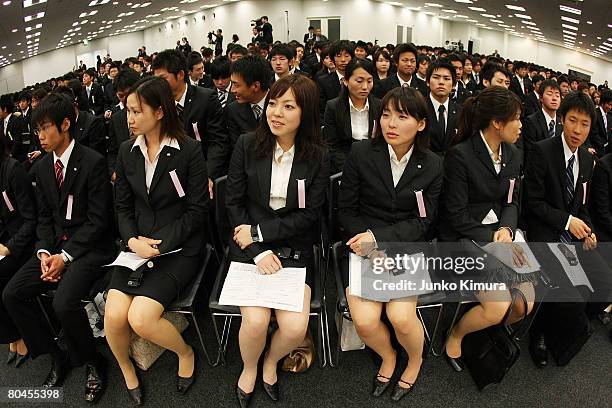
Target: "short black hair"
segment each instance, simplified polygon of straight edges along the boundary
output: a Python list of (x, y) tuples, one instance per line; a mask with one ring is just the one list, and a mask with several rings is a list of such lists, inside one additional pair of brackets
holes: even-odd
[(514, 64), (514, 69), (517, 70), (523, 68), (528, 68), (528, 64), (526, 62), (520, 61), (515, 61)]
[(111, 62), (110, 65), (109, 70), (108, 70), (110, 74), (110, 70), (114, 68), (118, 70), (120, 70), (120, 64), (118, 64), (115, 62)]
[(580, 91), (575, 91), (569, 93), (563, 100), (559, 109), (560, 116), (564, 118), (570, 110), (575, 110), (582, 113), (589, 115), (591, 119), (591, 127), (595, 125), (596, 119), (596, 109), (594, 104), (590, 96)]
[(541, 75), (537, 74), (532, 77), (534, 78), (531, 78), (531, 81), (534, 85), (538, 82), (544, 81), (546, 79)]
[(158, 69), (166, 69), (170, 73), (176, 75), (181, 71), (186, 75), (187, 73), (187, 62), (185, 57), (183, 53), (175, 49), (167, 49), (158, 53), (156, 57), (152, 63), (152, 70), (154, 71)]
[(401, 54), (406, 53), (408, 52), (413, 54), (416, 60), (416, 58), (418, 54), (418, 52), (415, 46), (411, 43), (401, 43), (403, 44), (398, 44), (395, 48), (393, 54), (393, 59), (396, 64), (398, 63), (400, 58)]
[(459, 54), (449, 54), (447, 58), (451, 62), (451, 66), (453, 61), (459, 61), (463, 67), (465, 64), (465, 57)]
[(358, 48), (363, 48), (366, 52), (368, 51), (368, 47), (366, 43), (364, 41), (360, 40), (358, 40), (355, 45), (355, 49)]
[(128, 90), (137, 82), (140, 78), (137, 72), (132, 69), (128, 68), (129, 69), (122, 70), (115, 78), (113, 83), (114, 87), (117, 92)]
[(83, 75), (87, 74), (89, 76), (93, 79), (96, 75), (95, 70), (92, 68), (91, 68), (82, 73), (84, 74)]
[(0, 97), (0, 110), (5, 110), (9, 113), (13, 113), (15, 108), (15, 105), (12, 99), (12, 95), (10, 94), (5, 94)]
[(426, 61), (428, 64), (431, 63), (431, 58), (424, 54), (419, 54), (417, 57), (417, 67), (424, 61)]
[(557, 81), (559, 84), (559, 85), (564, 82), (568, 84), (569, 86), (570, 82), (568, 78), (567, 77), (567, 76), (562, 75), (558, 77)]
[(612, 102), (612, 90), (608, 89), (601, 91), (600, 100), (600, 106), (604, 104)]
[[(32, 114), (32, 125), (36, 127), (48, 121), (52, 122), (57, 128), (60, 133), (61, 131), (61, 126), (65, 118), (68, 119), (70, 123), (69, 131), (71, 139), (76, 117), (73, 105), (73, 101), (66, 93), (58, 92), (52, 92), (41, 100), (37, 107)], [(64, 88), (71, 93), (72, 91), (68, 88)]]
[(351, 57), (351, 59), (354, 58), (354, 46), (350, 41), (346, 40), (337, 40), (339, 41), (334, 41), (331, 45), (329, 49), (329, 55), (332, 60), (337, 55), (344, 51), (346, 51)]
[(194, 66), (200, 64), (198, 63), (203, 63), (203, 59), (200, 53), (196, 51), (194, 51), (190, 53), (187, 66), (188, 71), (192, 71)]
[(432, 75), (435, 70), (445, 69), (449, 71), (451, 75), (453, 86), (456, 82), (456, 71), (455, 67), (451, 64), (449, 60), (445, 58), (439, 58), (431, 63), (428, 68), (426, 74), (426, 81), (428, 85)]
[(269, 54), (270, 59), (271, 58), (277, 55), (284, 56), (289, 60), (291, 60), (296, 57), (295, 56), (295, 52), (293, 48), (285, 44), (274, 45), (273, 47)]
[(233, 46), (232, 49), (227, 52), (228, 55), (237, 54), (244, 56), (248, 55), (248, 50), (243, 46), (239, 44), (234, 44), (234, 48)]
[(215, 80), (223, 78), (230, 78), (230, 68), (231, 64), (229, 58), (226, 56), (221, 56), (212, 61), (208, 74), (210, 75), (211, 79)]
[(494, 76), (496, 72), (500, 72), (509, 79), (510, 77), (510, 73), (503, 66), (496, 63), (490, 62), (488, 61), (482, 68), (481, 76), (483, 80), (491, 81)]
[(26, 100), (29, 104), (31, 101), (31, 93), (28, 91), (22, 91), (19, 95), (19, 101)]
[[(548, 79), (543, 81), (540, 85), (539, 90), (539, 94), (541, 98), (544, 93), (546, 89), (547, 88), (552, 88), (560, 92), (561, 92), (560, 86), (558, 82), (552, 79)], [(538, 81), (533, 81), (534, 83)], [(542, 78), (541, 75), (540, 78)]]
[(249, 86), (258, 81), (262, 90), (268, 90), (272, 76), (272, 71), (268, 62), (258, 55), (247, 55), (231, 64), (230, 73), (240, 75), (247, 85)]
[(133, 60), (133, 65), (141, 65), (139, 66), (144, 67), (144, 62), (139, 60), (135, 60), (134, 62)]

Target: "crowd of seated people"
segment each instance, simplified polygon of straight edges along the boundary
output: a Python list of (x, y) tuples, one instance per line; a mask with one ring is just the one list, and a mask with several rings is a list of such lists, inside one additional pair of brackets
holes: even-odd
[[(349, 308), (358, 335), (383, 361), (373, 377), (372, 395), (381, 396), (391, 384), (401, 346), (410, 358), (392, 388), (391, 399), (397, 402), (412, 391), (421, 373), (424, 332), (416, 312), (417, 296), (386, 302), (366, 301), (348, 290), (349, 255), (367, 256), (385, 242), (513, 242), (520, 227), (528, 232), (528, 241), (573, 244), (581, 260), (599, 270), (611, 264), (610, 253), (600, 248), (612, 240), (612, 94), (606, 83), (598, 86), (533, 63), (410, 44), (377, 46), (363, 41), (335, 41), (313, 34), (305, 42), (230, 44), (223, 56), (203, 46), (200, 52), (171, 48), (148, 55), (143, 47), (136, 57), (114, 62), (108, 55), (95, 70), (83, 68), (0, 98), (0, 218), (0, 343), (9, 345), (8, 363), (18, 367), (41, 355), (51, 355), (51, 366), (43, 387), (60, 387), (73, 367), (86, 366), (85, 401), (98, 402), (107, 385), (107, 362), (97, 349), (81, 300), (89, 295), (92, 285), (106, 275), (105, 339), (122, 373), (129, 398), (139, 406), (145, 394), (129, 352), (131, 332), (177, 354), (176, 389), (183, 394), (190, 389), (199, 370), (197, 351), (162, 314), (188, 287), (197, 271), (206, 242), (213, 244), (210, 204), (216, 195), (214, 180), (227, 175), (225, 203), (231, 229), (228, 260), (255, 264), (262, 274), (274, 274), (285, 266), (306, 267), (302, 313), (242, 306), (239, 342), (243, 368), (233, 390), (241, 407), (249, 406), (257, 382), (259, 361), (263, 358), (262, 388), (273, 401), (280, 400), (277, 363), (302, 343), (306, 334), (315, 272), (313, 245), (317, 245), (330, 176), (342, 172), (338, 201), (338, 220), (344, 244), (340, 262)], [(590, 317), (609, 315), (612, 301), (592, 303), (586, 301), (542, 303), (529, 333), (529, 353), (538, 368), (548, 365), (550, 350), (579, 348), (588, 338)], [(501, 323), (511, 303), (511, 291), (519, 290), (527, 300), (525, 307), (511, 310), (510, 323), (533, 311), (537, 281), (533, 276), (504, 273), (488, 277), (508, 284), (508, 290), (475, 292), (476, 305), (458, 319), (445, 340), (445, 358), (455, 371), (463, 370), (462, 341), (466, 335)], [(176, 252), (148, 263), (141, 282), (133, 286), (127, 267), (104, 268), (122, 249), (147, 259), (181, 248)], [(50, 289), (55, 289), (51, 309), (62, 329), (67, 352), (57, 344), (35, 299)], [(601, 299), (612, 299), (612, 272), (590, 276)], [(299, 258), (281, 261), (274, 250), (281, 248), (300, 252)], [(272, 314), (279, 326), (265, 346)]]

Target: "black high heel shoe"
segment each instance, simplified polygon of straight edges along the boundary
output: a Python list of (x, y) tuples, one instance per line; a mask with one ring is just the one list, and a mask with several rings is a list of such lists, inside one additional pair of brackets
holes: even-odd
[(460, 372), (464, 370), (464, 364), (462, 359), (461, 356), (456, 358), (450, 357), (445, 350), (444, 355), (447, 362), (456, 372)]
[(7, 359), (7, 365), (9, 365), (15, 360), (17, 356), (17, 352), (15, 351), (11, 351), (9, 348)]
[[(382, 395), (389, 386), (391, 382), (391, 379), (378, 373), (377, 374), (374, 379), (372, 394), (374, 397), (378, 397)], [(383, 382), (378, 379), (379, 377), (388, 380), (387, 382)]]
[(19, 353), (15, 353), (17, 354), (15, 364), (15, 368), (19, 368), (28, 360), (30, 356), (29, 352), (24, 355), (20, 355)]
[(196, 372), (196, 365), (197, 357), (196, 353), (195, 348), (191, 347), (193, 352), (194, 362), (194, 367), (193, 372), (191, 376), (186, 378), (182, 377), (177, 374), (177, 391), (181, 394), (185, 394), (193, 384), (195, 380)]
[[(391, 400), (396, 402), (400, 400), (405, 396), (411, 392), (412, 392), (414, 385), (414, 383), (410, 383), (405, 381), (400, 378), (396, 384), (395, 385), (391, 395)], [(402, 383), (408, 385), (408, 388), (401, 387), (398, 383)]]
[(126, 387), (128, 394), (133, 402), (135, 406), (139, 406), (143, 404), (143, 388), (141, 379), (138, 373), (138, 368), (134, 360), (130, 358), (134, 368), (135, 374), (137, 378), (138, 382), (138, 386), (134, 389), (130, 389)]
[(265, 382), (263, 382), (263, 388), (266, 393), (270, 398), (272, 401), (277, 402), (279, 401), (279, 391), (278, 378), (276, 382), (276, 383), (272, 385), (270, 385)]
[(243, 408), (247, 408), (249, 405), (254, 392), (248, 393), (244, 392), (236, 383), (236, 396), (240, 407)]

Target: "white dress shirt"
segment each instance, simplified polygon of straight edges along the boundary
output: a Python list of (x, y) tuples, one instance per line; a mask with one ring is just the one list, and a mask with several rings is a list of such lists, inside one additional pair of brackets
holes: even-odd
[(413, 151), (414, 145), (408, 151), (399, 161), (391, 145), (388, 145), (387, 144), (390, 158), (390, 164), (394, 186), (396, 187), (403, 174), (410, 159)]
[(344, 77), (344, 76), (339, 73), (339, 71), (335, 70), (334, 72), (337, 74), (339, 81), (341, 85), (344, 85), (343, 81), (342, 81)]
[(399, 80), (400, 86), (403, 86), (405, 83), (409, 85), (406, 86), (411, 86), (411, 82), (413, 77), (411, 76), (410, 80), (409, 81), (405, 81), (400, 77), (399, 73), (396, 73), (397, 77)]
[(445, 124), (444, 129), (447, 129), (448, 120), (449, 98), (447, 97), (446, 101), (442, 104), (437, 101), (433, 96), (430, 92), (429, 96), (433, 105), (434, 111), (436, 118), (438, 118), (439, 114), (439, 107), (443, 104), (445, 108), (444, 115)]
[(599, 108), (601, 112), (603, 119), (606, 132), (608, 131), (607, 115), (602, 106), (599, 106)]
[[(568, 146), (562, 132), (561, 137), (563, 146), (564, 156), (564, 164), (563, 168), (566, 170), (571, 156), (574, 155), (575, 159), (574, 159), (572, 171), (573, 171), (574, 185), (575, 190), (579, 172), (579, 161), (578, 148), (573, 154)], [(569, 226), (573, 216), (569, 214), (567, 222), (565, 226), (565, 230), (569, 230)]]
[(194, 81), (190, 78), (192, 77), (189, 77), (190, 84), (194, 86), (198, 86), (199, 84), (199, 80)]
[[(546, 111), (547, 110), (542, 109), (542, 111), (544, 115), (546, 123), (547, 133), (548, 131), (551, 120), (554, 121), (554, 128), (556, 133), (556, 117), (550, 117)], [(555, 132), (554, 134), (556, 134)]]
[[(4, 134), (7, 136), (9, 136), (7, 133), (7, 132), (9, 121), (12, 115), (12, 113), (9, 113), (4, 120), (4, 124), (3, 122), (4, 128)], [(12, 136), (10, 136), (10, 139), (12, 140)]]
[(184, 91), (179, 101), (175, 101), (175, 104), (179, 104), (184, 108), (185, 108), (185, 104), (186, 98), (187, 89), (188, 87), (186, 86)]
[(176, 139), (165, 137), (161, 143), (159, 149), (155, 155), (153, 161), (150, 160), (148, 154), (148, 148), (146, 142), (145, 136), (139, 135), (136, 139), (133, 146), (132, 145), (132, 150), (137, 147), (139, 147), (144, 157), (145, 173), (145, 182), (148, 194), (156, 167), (158, 163), (159, 156), (165, 145), (179, 150), (181, 149)]
[(349, 100), (350, 114), (351, 124), (352, 138), (355, 140), (364, 140), (369, 138), (369, 102), (366, 98), (365, 106), (361, 109), (357, 109), (354, 105), (351, 98), (349, 96)]
[[(495, 156), (493, 152), (487, 143), (482, 131), (480, 131), (480, 135), (484, 144), (493, 163), (496, 173), (499, 174), (501, 170), (502, 164), (501, 158), (502, 154), (501, 143), (498, 151), (498, 156), (499, 156), (497, 160), (495, 160)], [(485, 217), (480, 223), (486, 225), (494, 224), (499, 222), (499, 220), (492, 207)]]
[(517, 75), (516, 77), (519, 83), (523, 94), (525, 94), (525, 90), (524, 79)]

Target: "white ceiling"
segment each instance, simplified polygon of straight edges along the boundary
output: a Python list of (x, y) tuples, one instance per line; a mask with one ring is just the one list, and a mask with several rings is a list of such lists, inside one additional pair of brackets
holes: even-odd
[[(0, 67), (45, 52), (91, 39), (140, 30), (180, 16), (224, 4), (224, 0), (0, 0)], [(524, 37), (530, 37), (585, 52), (612, 62), (612, 0), (561, 1), (560, 0), (434, 0), (430, 3), (412, 0), (400, 1), (383, 1), (390, 4), (408, 7), (453, 21), (461, 21), (492, 29), (511, 32)], [(575, 8), (580, 15), (561, 10), (560, 5)], [(522, 7), (524, 11), (509, 9), (507, 5)], [(474, 10), (469, 7), (486, 10)]]

